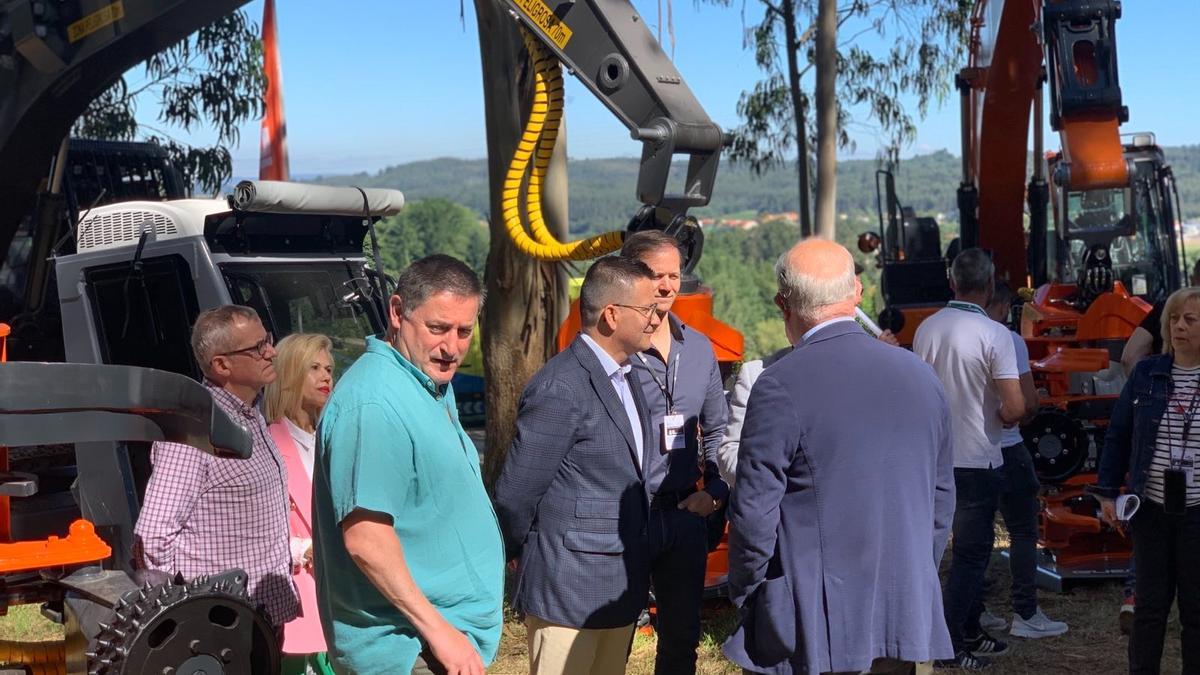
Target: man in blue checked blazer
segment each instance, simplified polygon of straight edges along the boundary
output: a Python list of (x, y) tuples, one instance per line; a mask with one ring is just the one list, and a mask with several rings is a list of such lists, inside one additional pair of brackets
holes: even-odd
[(624, 671), (636, 619), (646, 602), (649, 581), (648, 500), (644, 477), (645, 459), (651, 450), (650, 416), (628, 359), (649, 346), (651, 335), (659, 323), (652, 272), (641, 262), (612, 256), (594, 263), (586, 275), (579, 297), (583, 332), (529, 381), (520, 401), (516, 434), (493, 495), (509, 559), (520, 559), (513, 606), (526, 615), (531, 674), (538, 675), (569, 673), (618, 674)]

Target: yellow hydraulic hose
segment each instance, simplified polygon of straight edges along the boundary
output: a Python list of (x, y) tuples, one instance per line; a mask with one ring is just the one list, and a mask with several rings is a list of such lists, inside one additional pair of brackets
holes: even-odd
[(525, 30), (523, 36), (534, 67), (535, 81), (534, 108), (538, 110), (541, 99), (546, 99), (546, 111), (542, 117), (544, 121), (538, 139), (537, 148), (526, 191), (526, 209), (530, 232), (535, 240), (544, 244), (554, 244), (559, 243), (546, 226), (541, 205), (541, 186), (546, 175), (557, 140), (563, 112), (563, 82), (560, 65), (544, 46), (538, 42)]
[[(567, 243), (560, 243), (547, 229), (540, 209), (540, 187), (555, 143), (562, 112), (562, 82), (557, 61), (533, 38), (526, 33), (525, 41), (535, 65), (535, 93), (530, 118), (509, 166), (502, 195), (502, 213), (509, 236), (520, 251), (538, 260), (582, 260), (597, 257), (618, 249), (623, 242), (624, 232), (616, 231)], [(534, 175), (526, 189), (527, 194), (526, 207), (530, 212), (531, 228), (535, 238), (530, 237), (521, 216), (520, 196), (530, 162), (536, 149), (538, 156), (534, 169)], [(549, 70), (557, 74), (557, 85), (547, 83)], [(552, 108), (556, 110), (547, 131), (547, 124)]]

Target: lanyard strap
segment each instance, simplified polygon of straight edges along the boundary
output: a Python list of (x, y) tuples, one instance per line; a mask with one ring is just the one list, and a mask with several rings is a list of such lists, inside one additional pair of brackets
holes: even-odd
[(1179, 446), (1179, 457), (1175, 455), (1174, 448), (1169, 445), (1170, 461), (1172, 468), (1181, 468), (1188, 448), (1188, 442), (1197, 410), (1198, 394), (1200, 394), (1200, 376), (1197, 375), (1188, 407), (1185, 411), (1181, 403), (1176, 403), (1176, 410), (1183, 418), (1182, 440)]
[[(645, 366), (656, 385), (660, 388), (667, 402), (667, 413), (673, 413), (675, 408), (673, 394), (676, 389), (678, 374), (678, 364), (680, 353), (676, 350), (672, 359), (673, 363), (668, 366), (668, 371), (667, 376), (672, 379), (670, 389), (658, 377), (643, 353), (639, 352), (638, 356)], [(673, 369), (673, 375), (670, 373)]]
[(959, 310), (977, 313), (984, 316), (988, 316), (984, 310), (979, 306), (973, 303), (964, 302), (955, 300), (951, 300), (947, 304), (948, 307)]

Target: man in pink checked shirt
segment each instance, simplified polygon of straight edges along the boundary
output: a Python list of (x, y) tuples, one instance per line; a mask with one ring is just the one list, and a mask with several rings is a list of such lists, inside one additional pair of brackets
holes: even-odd
[(134, 560), (140, 568), (181, 575), (187, 579), (237, 568), (247, 573), (250, 602), (261, 607), (277, 631), (298, 614), (299, 600), (291, 578), (285, 464), (274, 445), (257, 404), (263, 388), (275, 379), (273, 340), (253, 308), (229, 305), (202, 312), (193, 327), (192, 349), (215, 403), (248, 431), (254, 440), (250, 459), (220, 459), (185, 444), (157, 442), (150, 451), (153, 468), (135, 531)]

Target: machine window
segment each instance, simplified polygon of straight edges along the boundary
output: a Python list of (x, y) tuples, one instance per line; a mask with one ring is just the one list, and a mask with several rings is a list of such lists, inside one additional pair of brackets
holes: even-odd
[(358, 290), (362, 272), (350, 263), (333, 262), (329, 263), (285, 264), (236, 263), (223, 265), (222, 269), (233, 302), (255, 308), (278, 340), (289, 334), (302, 332), (326, 334), (332, 339), (335, 376), (339, 375), (365, 351), (365, 336), (383, 331), (381, 326), (374, 326), (365, 299)]
[(102, 357), (104, 363), (154, 368), (198, 378), (199, 372), (191, 352), (190, 341), (191, 328), (199, 312), (196, 300), (196, 293), (186, 261), (177, 255), (143, 259), (140, 274), (127, 262), (91, 268), (84, 272), (90, 301), (96, 319)]

